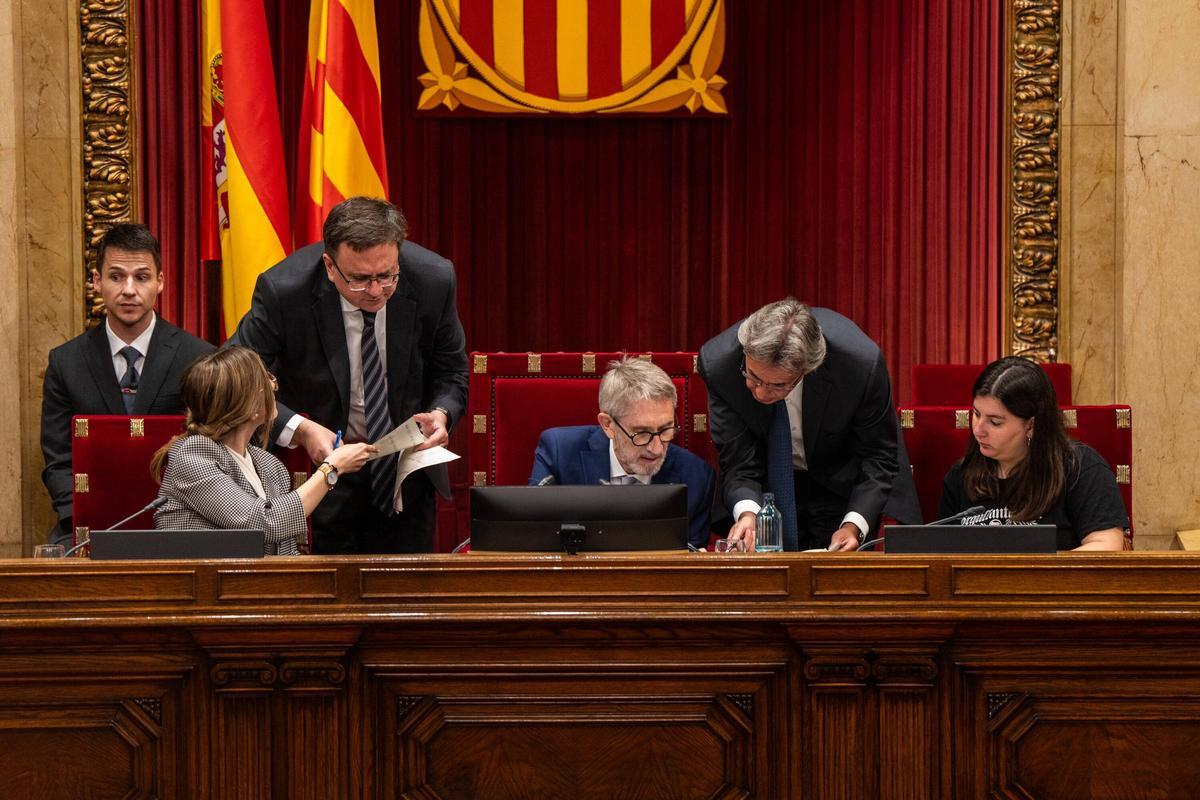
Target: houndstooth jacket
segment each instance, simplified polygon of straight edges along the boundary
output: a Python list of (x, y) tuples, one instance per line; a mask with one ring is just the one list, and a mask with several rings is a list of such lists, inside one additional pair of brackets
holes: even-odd
[(259, 447), (249, 444), (248, 449), (267, 498), (260, 498), (246, 479), (239, 465), (226, 447), (203, 435), (191, 435), (177, 441), (170, 450), (159, 494), (168, 500), (155, 514), (155, 527), (174, 529), (213, 528), (226, 529), (261, 529), (265, 531), (264, 553), (284, 555), (298, 554), (297, 541), (307, 536), (305, 514), (298, 494), (290, 489), (288, 471), (277, 458)]

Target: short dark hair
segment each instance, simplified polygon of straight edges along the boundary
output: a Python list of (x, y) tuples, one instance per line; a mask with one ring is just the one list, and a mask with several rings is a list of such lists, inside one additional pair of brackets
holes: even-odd
[(114, 249), (137, 253), (149, 253), (153, 259), (156, 273), (161, 271), (161, 256), (159, 242), (147, 226), (141, 223), (123, 223), (114, 224), (103, 236), (98, 246), (96, 266), (97, 270), (103, 271), (107, 250)]
[(323, 238), (326, 252), (332, 257), (341, 244), (346, 244), (357, 253), (379, 245), (393, 243), (400, 247), (407, 235), (407, 222), (401, 210), (387, 200), (372, 197), (358, 196), (342, 201), (330, 211), (323, 226)]

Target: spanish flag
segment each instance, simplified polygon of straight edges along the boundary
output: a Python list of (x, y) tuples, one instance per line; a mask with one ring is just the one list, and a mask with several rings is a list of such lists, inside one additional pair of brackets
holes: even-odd
[(373, 0), (313, 0), (310, 9), (308, 52), (305, 91), (302, 103), (296, 194), (295, 240), (299, 246), (320, 240), (323, 221), (332, 208), (346, 198), (358, 195), (386, 198), (388, 192), (381, 102), (379, 53)]
[(211, 132), (215, 219), (220, 239), (223, 293), (223, 321), (226, 332), (232, 331), (249, 307), (257, 276), (291, 252), (290, 210), (273, 65), (264, 8), (261, 0), (202, 0), (204, 50), (206, 62), (202, 86), (202, 125)]

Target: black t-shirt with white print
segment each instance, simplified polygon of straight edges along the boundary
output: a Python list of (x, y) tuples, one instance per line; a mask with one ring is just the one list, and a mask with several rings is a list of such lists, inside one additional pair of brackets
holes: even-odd
[(938, 518), (949, 517), (974, 505), (984, 505), (985, 512), (963, 518), (962, 525), (979, 525), (1054, 524), (1057, 528), (1057, 550), (1067, 550), (1079, 547), (1084, 537), (1095, 531), (1116, 528), (1123, 530), (1129, 528), (1129, 520), (1113, 473), (1103, 458), (1094, 450), (1086, 445), (1074, 443), (1075, 461), (1065, 489), (1048, 511), (1039, 519), (1026, 522), (1012, 521), (1007, 504), (1007, 480), (1000, 480), (1000, 497), (981, 499), (975, 502), (968, 500), (963, 481), (963, 463), (961, 459), (953, 465), (944, 478)]

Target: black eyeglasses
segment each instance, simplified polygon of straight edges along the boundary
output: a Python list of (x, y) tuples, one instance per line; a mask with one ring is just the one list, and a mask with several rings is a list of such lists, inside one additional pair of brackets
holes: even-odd
[(395, 272), (364, 278), (349, 279), (341, 270), (335, 259), (327, 254), (329, 259), (350, 290), (354, 292), (366, 292), (373, 281), (382, 289), (390, 288), (397, 283), (400, 272), (398, 264)]
[(779, 393), (786, 394), (791, 392), (803, 377), (803, 375), (798, 376), (797, 378), (789, 383), (772, 383), (764, 381), (752, 373), (746, 365), (744, 356), (741, 362), (740, 371), (743, 376), (750, 384), (752, 388), (763, 388), (773, 393)]
[(649, 445), (654, 438), (658, 437), (663, 444), (668, 443), (672, 441), (680, 429), (680, 426), (673, 424), (660, 429), (656, 431), (642, 431), (632, 434), (625, 430), (614, 416), (613, 421), (621, 432), (625, 434), (631, 441), (636, 446), (640, 447)]

